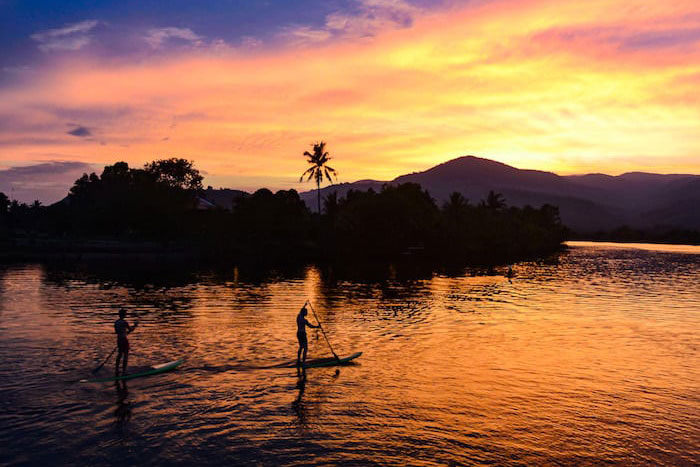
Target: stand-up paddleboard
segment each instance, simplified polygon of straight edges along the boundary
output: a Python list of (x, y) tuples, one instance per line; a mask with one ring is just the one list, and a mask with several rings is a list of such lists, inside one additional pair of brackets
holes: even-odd
[(126, 380), (154, 375), (167, 372), (173, 370), (183, 363), (185, 359), (179, 359), (174, 361), (152, 366), (145, 370), (120, 376), (91, 379), (81, 379), (80, 383), (90, 383), (111, 382), (115, 381)]
[(307, 360), (303, 366), (305, 368), (311, 368), (332, 366), (341, 365), (347, 363), (356, 358), (362, 355), (362, 352), (358, 352), (346, 357), (340, 357), (337, 359), (333, 357), (318, 359)]

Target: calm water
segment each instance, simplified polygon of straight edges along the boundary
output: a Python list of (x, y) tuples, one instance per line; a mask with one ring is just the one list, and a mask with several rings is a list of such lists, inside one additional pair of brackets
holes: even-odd
[[(421, 279), (388, 278), (374, 282), (347, 281), (312, 267), (296, 271), (253, 276), (236, 270), (215, 274), (141, 274), (137, 271), (69, 269), (30, 264), (0, 267), (0, 464), (101, 464), (396, 465), (578, 465), (623, 464), (698, 465), (700, 453), (700, 247), (642, 249), (577, 243), (556, 262), (517, 264), (512, 282), (501, 276), (431, 276)], [(77, 383), (115, 346), (111, 325), (121, 305), (142, 323), (131, 337), (131, 365), (140, 366), (186, 356), (187, 362), (175, 372), (128, 382), (126, 386)], [(296, 355), (294, 316), (307, 297), (312, 300), (338, 354), (364, 353), (356, 365), (308, 370), (305, 381), (293, 368), (256, 368), (288, 361)], [(329, 355), (321, 333), (309, 331), (310, 357)]]

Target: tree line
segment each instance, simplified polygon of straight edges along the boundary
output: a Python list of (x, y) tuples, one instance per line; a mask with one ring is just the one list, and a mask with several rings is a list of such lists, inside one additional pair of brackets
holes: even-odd
[[(191, 161), (174, 158), (154, 161), (141, 168), (131, 168), (125, 161), (106, 166), (101, 174), (85, 174), (75, 182), (66, 198), (50, 206), (12, 202), (0, 193), (0, 234), (7, 249), (17, 237), (70, 239), (77, 242), (98, 238), (135, 241), (180, 242), (204, 258), (229, 261), (260, 261), (283, 262), (318, 261), (390, 261), (409, 258), (444, 264), (496, 264), (548, 255), (558, 250), (566, 235), (556, 207), (545, 205), (539, 208), (507, 206), (502, 196), (491, 191), (484, 200), (472, 203), (456, 192), (441, 207), (417, 184), (386, 185), (379, 191), (350, 191), (342, 198), (333, 193), (322, 200), (321, 214), (312, 213), (295, 190), (271, 191), (265, 188), (233, 200), (230, 206), (203, 205), (202, 177)], [(319, 183), (315, 171), (311, 176)]]

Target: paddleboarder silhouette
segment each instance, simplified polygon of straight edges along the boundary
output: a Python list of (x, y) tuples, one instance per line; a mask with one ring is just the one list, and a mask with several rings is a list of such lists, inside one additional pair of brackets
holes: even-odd
[(116, 360), (115, 375), (119, 375), (119, 369), (120, 361), (123, 355), (123, 365), (122, 374), (126, 374), (128, 362), (129, 346), (129, 342), (127, 338), (127, 335), (135, 330), (138, 325), (138, 320), (133, 327), (129, 325), (125, 319), (126, 315), (126, 310), (122, 307), (119, 311), (119, 319), (115, 321), (114, 326), (115, 332), (117, 335), (117, 342), (118, 352)]
[(299, 345), (297, 360), (297, 366), (303, 366), (306, 359), (308, 348), (308, 342), (306, 332), (306, 326), (313, 328), (318, 328), (321, 326), (312, 324), (306, 319), (307, 311), (305, 304), (301, 309), (296, 318), (297, 326), (297, 337)]

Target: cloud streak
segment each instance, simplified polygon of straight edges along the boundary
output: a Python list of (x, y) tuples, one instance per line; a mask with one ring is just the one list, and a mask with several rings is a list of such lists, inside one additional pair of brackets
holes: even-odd
[(622, 47), (630, 49), (650, 49), (676, 47), (695, 46), (700, 42), (700, 27), (688, 29), (673, 29), (640, 33), (626, 38), (622, 42)]
[(180, 40), (185, 42), (194, 46), (199, 46), (203, 45), (203, 37), (195, 33), (189, 28), (166, 27), (164, 28), (154, 28), (149, 30), (145, 38), (146, 42), (154, 49), (160, 49), (168, 42), (174, 40)]
[(96, 20), (86, 20), (77, 23), (67, 24), (60, 28), (46, 30), (35, 33), (31, 35), (32, 39), (40, 44), (38, 46), (41, 51), (46, 53), (56, 51), (75, 51), (80, 49), (87, 45), (91, 42), (91, 37), (89, 33), (101, 23)]
[(359, 39), (373, 37), (382, 31), (400, 28), (406, 28), (411, 26), (415, 17), (421, 13), (421, 9), (403, 0), (356, 0), (356, 11), (337, 11), (327, 15), (324, 26), (316, 28), (305, 25), (290, 26), (283, 29), (280, 37), (295, 45), (311, 45), (333, 40)]

